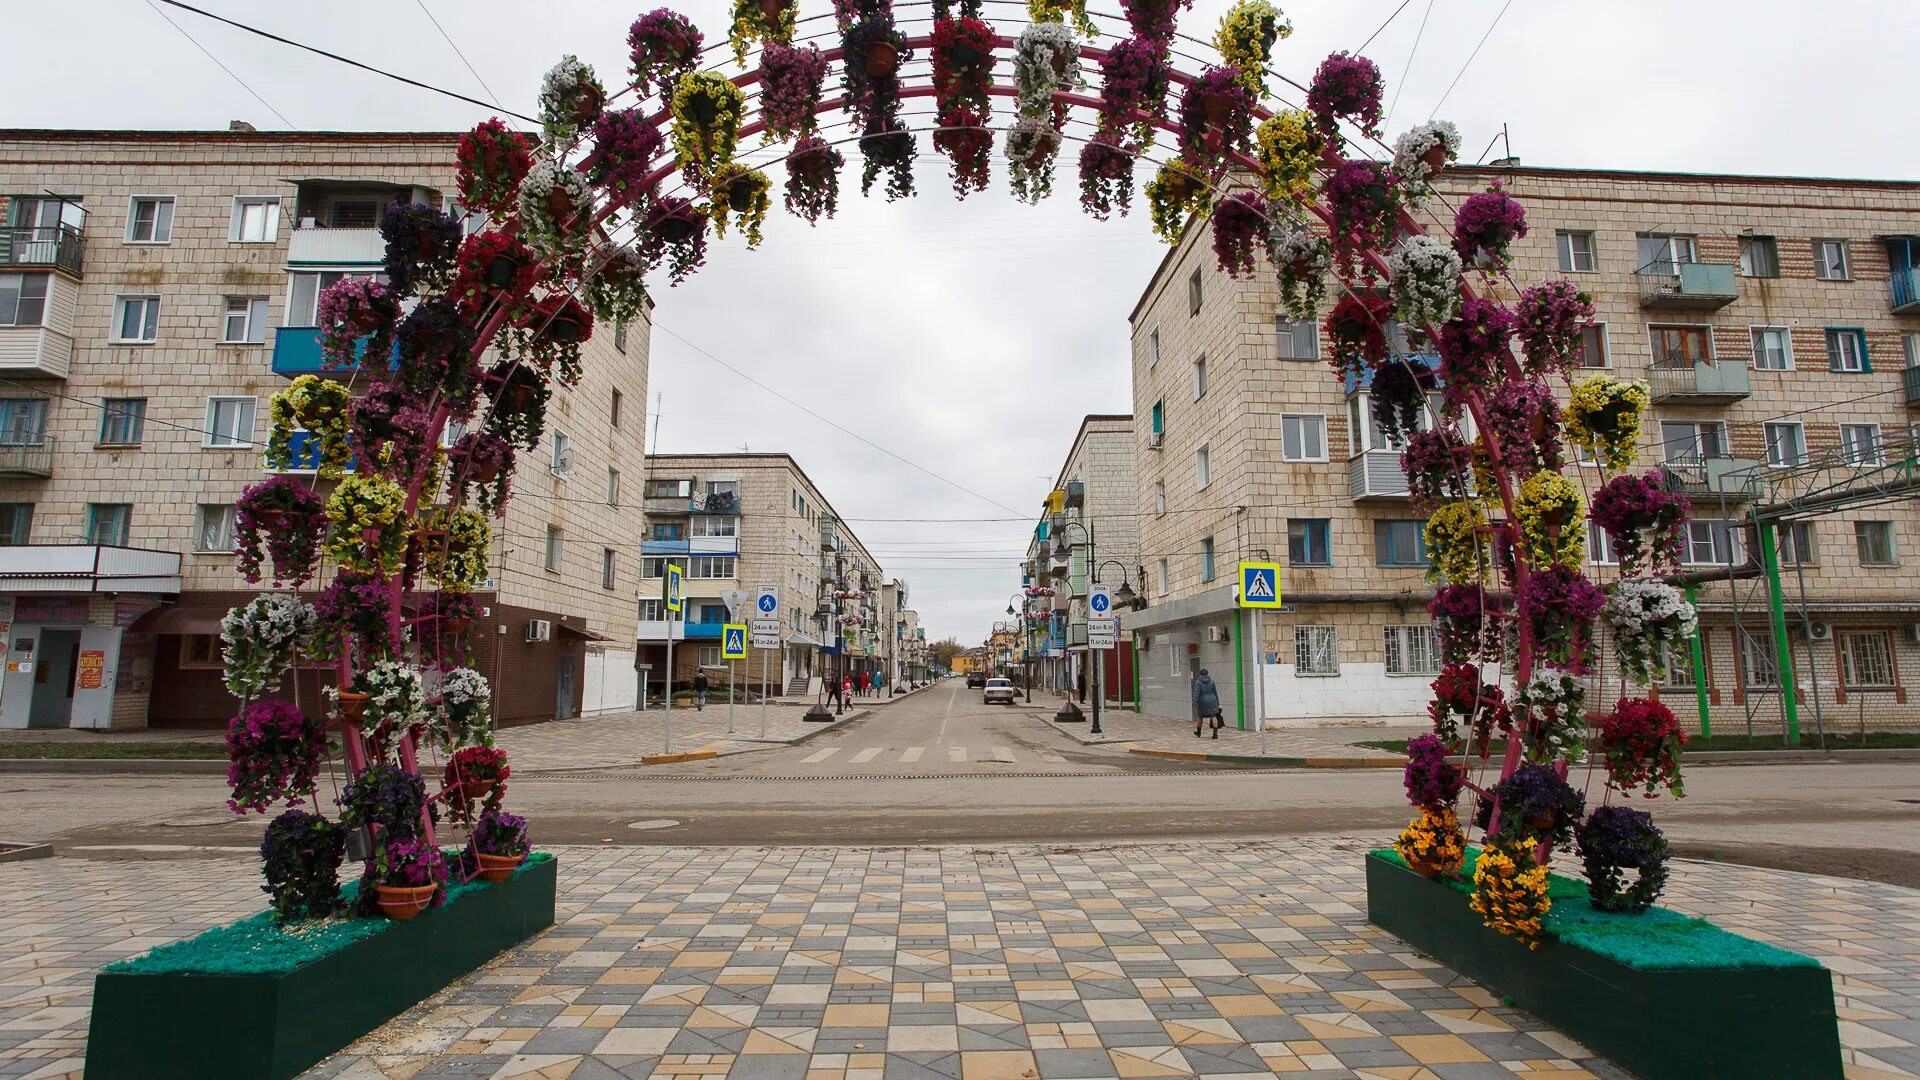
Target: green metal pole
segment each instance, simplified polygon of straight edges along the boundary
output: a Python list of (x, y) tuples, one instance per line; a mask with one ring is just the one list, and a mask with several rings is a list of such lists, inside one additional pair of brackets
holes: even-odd
[(1685, 597), (1690, 606), (1694, 607), (1696, 615), (1696, 633), (1690, 640), (1689, 644), (1701, 735), (1705, 739), (1711, 736), (1711, 723), (1703, 644), (1704, 629), (1699, 621), (1696, 584), (1688, 583), (1685, 588)]
[(1235, 608), (1234, 635), (1236, 670), (1237, 721), (1239, 730), (1246, 730), (1246, 684), (1244, 676), (1245, 644), (1242, 634), (1243, 622), (1243, 609)]
[(1761, 519), (1757, 524), (1766, 578), (1774, 648), (1779, 672), (1788, 745), (1799, 745), (1800, 740), (1794, 672), (1784, 616), (1783, 598), (1774, 528), (1770, 522)]

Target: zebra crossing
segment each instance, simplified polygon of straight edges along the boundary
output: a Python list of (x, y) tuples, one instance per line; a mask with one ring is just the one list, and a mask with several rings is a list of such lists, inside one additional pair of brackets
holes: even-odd
[[(930, 748), (926, 746), (873, 746), (858, 748), (831, 746), (816, 751), (800, 760), (802, 765), (912, 765), (920, 763)], [(1054, 751), (1040, 748), (1026, 748), (1017, 752), (1009, 746), (998, 745), (987, 748), (971, 748), (961, 745), (949, 745), (944, 748), (946, 764), (994, 764), (1013, 765), (1025, 761), (1065, 765), (1066, 759)]]

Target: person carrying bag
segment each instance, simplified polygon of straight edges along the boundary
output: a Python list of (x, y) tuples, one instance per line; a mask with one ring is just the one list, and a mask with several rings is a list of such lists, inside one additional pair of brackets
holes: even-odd
[(1192, 684), (1191, 692), (1195, 716), (1195, 737), (1201, 737), (1203, 728), (1210, 719), (1214, 737), (1217, 741), (1219, 730), (1224, 726), (1224, 722), (1218, 689), (1206, 669), (1201, 669)]

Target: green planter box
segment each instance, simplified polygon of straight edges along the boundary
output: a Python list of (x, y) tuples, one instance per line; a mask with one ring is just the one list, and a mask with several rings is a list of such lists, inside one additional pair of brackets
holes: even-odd
[(1375, 850), (1366, 859), (1369, 919), (1441, 963), (1486, 986), (1591, 1049), (1648, 1080), (1691, 1080), (1712, 1076), (1840, 1079), (1843, 1070), (1830, 972), (1814, 961), (1658, 907), (1641, 916), (1606, 916), (1586, 904), (1584, 883), (1553, 878), (1554, 908), (1546, 923), (1550, 935), (1534, 950), (1483, 925), (1466, 901), (1470, 885), (1428, 880), (1408, 870), (1391, 851)]
[(276, 951), (272, 945), (251, 949), (267, 925), (261, 915), (112, 967), (96, 977), (85, 1067), (88, 1080), (288, 1080), (554, 922), (557, 864), (550, 855), (537, 854), (506, 883), (456, 886), (444, 906), (403, 922), (374, 919), (353, 920), (313, 957), (309, 944)]

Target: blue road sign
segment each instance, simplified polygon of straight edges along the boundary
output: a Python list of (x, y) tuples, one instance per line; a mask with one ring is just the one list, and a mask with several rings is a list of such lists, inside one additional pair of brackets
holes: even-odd
[(763, 616), (774, 616), (778, 605), (778, 596), (773, 593), (762, 593), (757, 600), (757, 607)]
[(1244, 562), (1239, 565), (1240, 575), (1239, 606), (1246, 608), (1277, 608), (1282, 606), (1280, 578), (1280, 566), (1276, 563)]
[(728, 660), (745, 659), (747, 652), (747, 640), (748, 626), (741, 624), (726, 624), (723, 628), (722, 658)]
[(1096, 586), (1090, 589), (1088, 602), (1091, 613), (1096, 618), (1107, 618), (1111, 613), (1111, 607), (1112, 603), (1110, 594), (1105, 588)]

